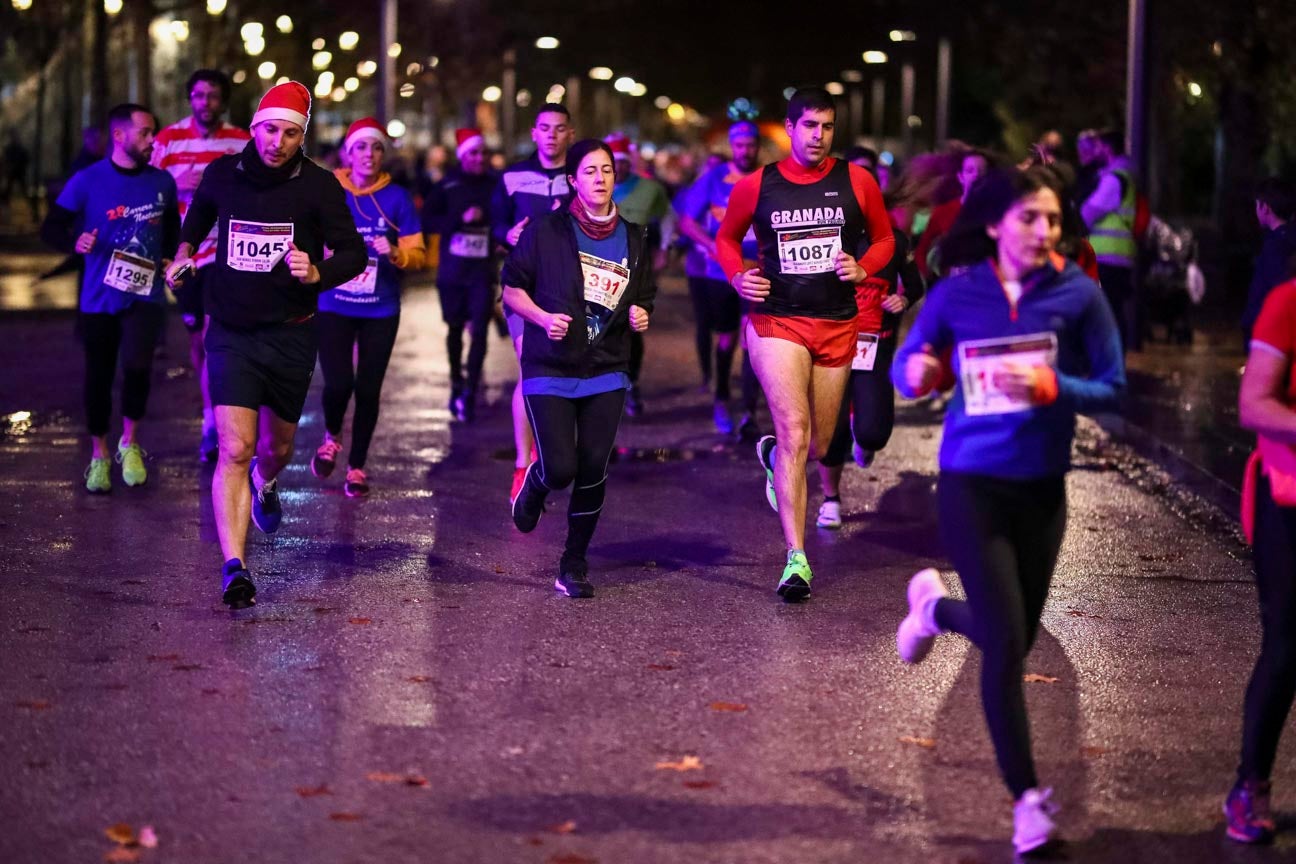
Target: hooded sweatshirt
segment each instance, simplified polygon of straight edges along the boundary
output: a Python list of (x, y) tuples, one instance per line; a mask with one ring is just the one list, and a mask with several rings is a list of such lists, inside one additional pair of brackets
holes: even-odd
[[(389, 317), (399, 313), (403, 271), (422, 269), (426, 258), (420, 222), (413, 200), (403, 188), (393, 185), (389, 173), (382, 172), (371, 186), (360, 188), (353, 183), (351, 168), (342, 168), (333, 173), (343, 188), (358, 232), (364, 240), (368, 254), (366, 268), (360, 275), (341, 285), (320, 295), (319, 302), (320, 311), (366, 318)], [(372, 248), (377, 237), (386, 237), (392, 248), (391, 255), (381, 255)]]

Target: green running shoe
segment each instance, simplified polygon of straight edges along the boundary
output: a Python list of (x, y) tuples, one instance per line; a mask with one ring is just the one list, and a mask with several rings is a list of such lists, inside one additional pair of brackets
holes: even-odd
[(90, 464), (85, 473), (85, 484), (87, 491), (97, 494), (107, 493), (111, 491), (111, 485), (110, 472), (111, 460), (107, 458), (92, 458)]
[(774, 512), (778, 513), (778, 506), (774, 482), (774, 463), (773, 452), (776, 446), (775, 435), (765, 435), (757, 443), (757, 451), (758, 459), (766, 474), (766, 482), (765, 489), (767, 501)]
[(117, 460), (122, 465), (122, 477), (127, 486), (141, 486), (147, 481), (147, 471), (143, 459), (144, 453), (137, 442), (124, 447), (119, 444)]
[(809, 597), (812, 573), (804, 552), (793, 550), (788, 553), (787, 562), (777, 592), (787, 602), (791, 603), (800, 601)]

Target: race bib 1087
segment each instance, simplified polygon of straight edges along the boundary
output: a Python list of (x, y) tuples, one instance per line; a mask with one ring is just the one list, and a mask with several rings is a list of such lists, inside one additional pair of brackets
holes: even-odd
[(265, 223), (230, 219), (227, 248), (227, 265), (234, 270), (261, 273), (268, 272), (284, 259), (294, 238), (294, 227), (292, 223)]
[(1053, 332), (1039, 333), (960, 342), (958, 346), (960, 375), (966, 413), (971, 416), (1011, 413), (1029, 410), (1034, 407), (1027, 398), (1014, 398), (1000, 389), (996, 382), (996, 375), (1009, 363), (1031, 366), (1052, 366), (1056, 363), (1057, 349), (1057, 335)]
[(780, 262), (780, 272), (784, 274), (815, 274), (831, 272), (835, 269), (834, 260), (842, 248), (841, 229), (838, 225), (782, 231), (778, 231), (778, 254)]

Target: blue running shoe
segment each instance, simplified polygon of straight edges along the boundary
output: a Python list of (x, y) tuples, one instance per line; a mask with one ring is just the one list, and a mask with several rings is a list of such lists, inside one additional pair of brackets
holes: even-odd
[(252, 493), (252, 499), (251, 518), (256, 527), (264, 533), (269, 534), (276, 532), (282, 520), (282, 510), (280, 501), (277, 491), (277, 480), (268, 481), (258, 493), (252, 478), (256, 470), (258, 460), (254, 457), (251, 463), (249, 475), (249, 481)]

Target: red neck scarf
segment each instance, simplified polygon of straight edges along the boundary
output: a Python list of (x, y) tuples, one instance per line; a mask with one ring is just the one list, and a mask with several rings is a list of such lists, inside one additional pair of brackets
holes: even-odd
[(619, 214), (614, 202), (609, 217), (598, 217), (590, 213), (577, 196), (573, 195), (569, 207), (569, 211), (583, 232), (595, 240), (604, 240), (611, 236), (615, 231), (619, 223)]

